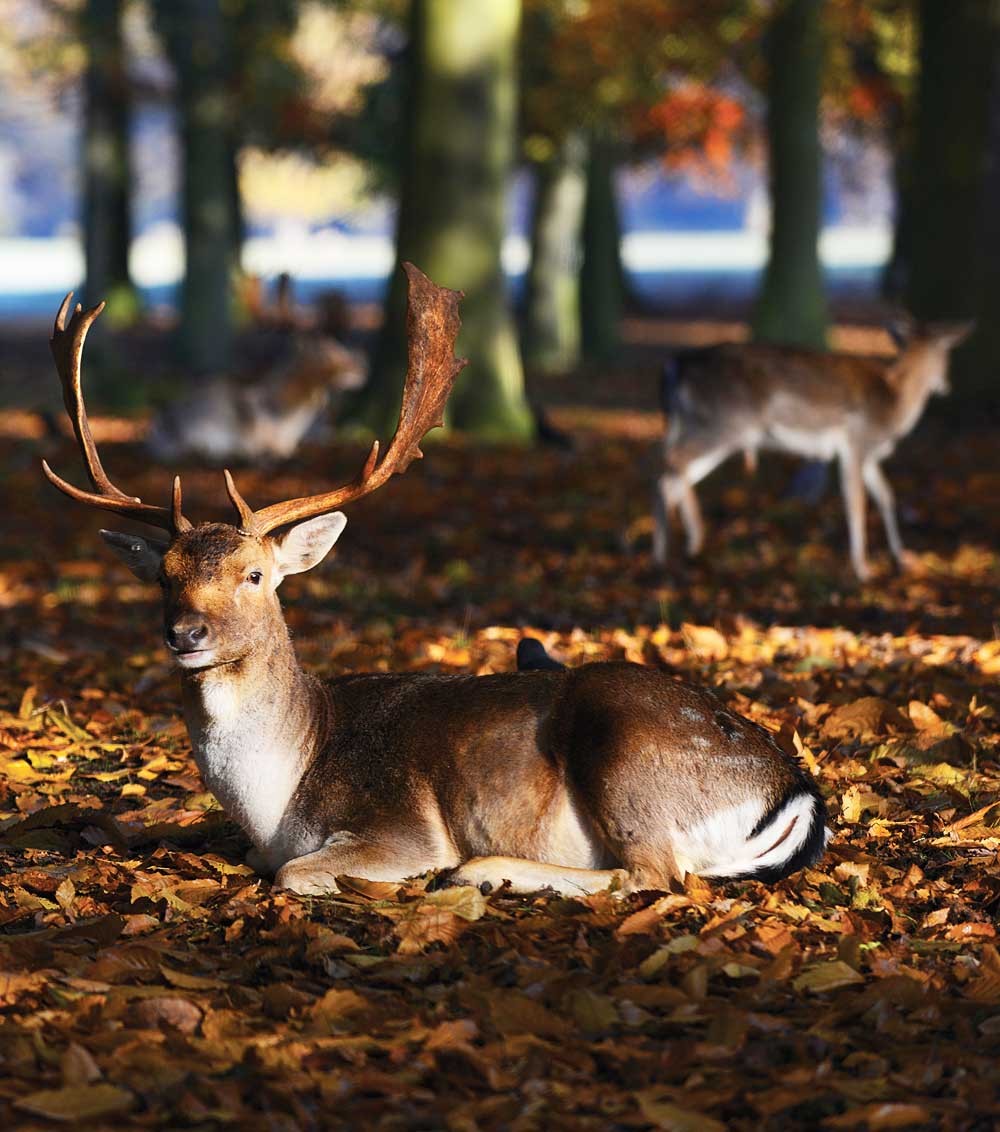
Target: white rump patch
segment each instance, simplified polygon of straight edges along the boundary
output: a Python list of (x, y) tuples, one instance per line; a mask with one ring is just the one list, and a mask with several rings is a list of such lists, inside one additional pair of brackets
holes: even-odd
[(675, 855), (679, 869), (701, 876), (726, 877), (752, 873), (761, 869), (780, 866), (793, 857), (807, 839), (815, 814), (816, 801), (811, 794), (801, 793), (791, 797), (755, 837), (751, 833), (764, 814), (762, 799), (754, 798), (721, 810), (684, 831), (678, 830), (675, 836)]

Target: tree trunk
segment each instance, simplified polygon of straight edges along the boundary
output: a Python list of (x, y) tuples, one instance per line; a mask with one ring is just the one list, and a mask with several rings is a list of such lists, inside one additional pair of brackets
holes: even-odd
[(135, 309), (135, 294), (130, 282), (128, 256), (131, 232), (129, 201), (129, 94), (121, 30), (122, 0), (89, 0), (81, 14), (87, 58), (84, 86), (83, 156), (83, 226), (86, 282), (85, 295), (88, 306), (108, 299), (110, 320), (128, 319)]
[[(974, 406), (983, 419), (1000, 420), (1000, 206), (1000, 43), (1000, 5), (979, 5), (976, 40), (983, 57), (979, 97), (988, 106), (982, 149), (983, 164), (982, 191), (979, 203), (979, 268), (975, 278), (978, 288), (975, 305), (970, 308), (977, 317), (977, 328), (967, 347), (956, 352), (953, 367), (954, 386), (963, 400)], [(970, 86), (968, 94), (973, 95), (975, 88)], [(956, 308), (954, 314), (965, 313)]]
[(182, 146), (182, 209), (186, 262), (181, 298), (181, 323), (178, 342), (182, 359), (192, 370), (199, 373), (228, 369), (231, 360), (233, 336), (232, 293), (237, 221), (233, 197), (233, 109), (229, 80), (232, 73), (228, 30), (221, 0), (159, 0), (158, 12), (177, 77), (177, 96)]
[(923, 0), (920, 6), (920, 66), (917, 93), (917, 120), (911, 200), (912, 204), (911, 267), (906, 300), (913, 314), (922, 319), (968, 316), (976, 310), (983, 279), (976, 267), (981, 261), (984, 177), (986, 169), (994, 32), (991, 0), (955, 0), (945, 6), (936, 0)]
[(769, 257), (753, 320), (754, 336), (759, 339), (822, 349), (826, 341), (827, 313), (818, 247), (822, 203), (821, 150), (819, 135), (819, 109), (824, 47), (821, 23), (822, 0), (781, 0), (767, 33), (767, 134), (769, 147), (771, 222)]
[(531, 439), (535, 426), (524, 396), (521, 361), (501, 263), (501, 248), (506, 225), (506, 191), (512, 170), (516, 124), (516, 46), (521, 0), (412, 0), (408, 116), (396, 241), (397, 263), (389, 288), (385, 321), (368, 385), (353, 415), (383, 434), (395, 425), (405, 364), (405, 283), (399, 263), (412, 261), (438, 284), (465, 291), (457, 352), (470, 359), (450, 400), (448, 423), (490, 439)]
[(590, 139), (583, 224), (583, 251), (580, 272), (580, 303), (581, 339), (584, 355), (591, 361), (606, 362), (614, 358), (620, 349), (620, 328), (624, 299), (624, 274), (621, 257), (621, 225), (615, 182), (617, 158), (613, 142), (605, 136), (595, 135)]
[(580, 255), (586, 182), (585, 145), (580, 135), (572, 135), (564, 141), (550, 160), (535, 165), (535, 199), (532, 217), (531, 258), (526, 283), (523, 352), (527, 369), (539, 372), (566, 372), (578, 364), (580, 355)]

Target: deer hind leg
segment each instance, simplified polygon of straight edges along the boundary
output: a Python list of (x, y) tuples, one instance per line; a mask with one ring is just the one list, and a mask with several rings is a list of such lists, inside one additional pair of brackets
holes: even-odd
[(463, 863), (444, 878), (444, 882), (450, 885), (473, 885), (486, 892), (509, 882), (512, 893), (523, 894), (533, 893), (543, 889), (550, 889), (567, 896), (596, 893), (614, 887), (624, 891), (628, 883), (627, 872), (622, 869), (599, 870), (557, 865), (513, 857), (494, 856), (473, 858)]
[(879, 509), (882, 519), (891, 553), (899, 566), (903, 567), (905, 550), (899, 531), (895, 507), (894, 492), (876, 460), (871, 459), (863, 465), (863, 478), (869, 493)]
[(866, 555), (865, 498), (861, 461), (855, 452), (849, 449), (842, 452), (840, 456), (841, 484), (847, 518), (851, 560), (856, 574), (861, 581), (867, 581), (871, 574)]
[(278, 869), (274, 881), (275, 887), (306, 895), (318, 895), (338, 892), (336, 877), (345, 875), (364, 878), (368, 880), (396, 882), (435, 869), (454, 865), (454, 859), (441, 859), (440, 855), (421, 846), (378, 841), (360, 837), (346, 831), (334, 834), (321, 849), (290, 860)]

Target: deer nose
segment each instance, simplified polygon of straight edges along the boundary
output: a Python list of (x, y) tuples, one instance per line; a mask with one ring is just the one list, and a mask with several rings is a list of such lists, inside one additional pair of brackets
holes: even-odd
[(208, 626), (205, 620), (201, 615), (194, 614), (182, 616), (166, 631), (166, 641), (170, 649), (179, 653), (195, 651), (205, 648), (209, 632)]

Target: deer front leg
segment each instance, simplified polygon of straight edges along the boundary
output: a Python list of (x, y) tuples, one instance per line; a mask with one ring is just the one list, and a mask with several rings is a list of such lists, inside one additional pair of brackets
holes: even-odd
[(861, 581), (867, 581), (871, 576), (866, 554), (865, 507), (864, 486), (860, 459), (854, 451), (846, 450), (841, 453), (840, 462), (842, 491), (847, 518), (851, 560), (856, 574)]
[(900, 569), (906, 564), (904, 560), (905, 549), (899, 532), (893, 490), (877, 462), (870, 459), (863, 467), (863, 474), (865, 485), (880, 511), (890, 550)]
[(321, 849), (288, 861), (276, 871), (274, 887), (305, 895), (318, 895), (338, 892), (336, 877), (344, 875), (375, 881), (397, 882), (434, 869), (454, 865), (454, 859), (443, 861), (423, 848), (372, 840), (344, 831), (332, 835)]

